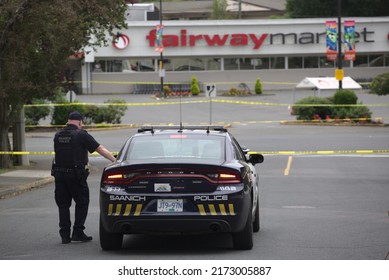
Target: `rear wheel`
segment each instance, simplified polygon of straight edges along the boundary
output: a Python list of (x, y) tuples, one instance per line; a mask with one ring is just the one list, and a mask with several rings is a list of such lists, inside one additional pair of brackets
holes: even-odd
[(254, 232), (258, 232), (260, 229), (260, 216), (259, 201), (257, 203), (257, 207), (256, 207), (254, 219), (253, 226), (253, 230)]
[(121, 233), (111, 233), (106, 231), (102, 223), (101, 218), (100, 219), (99, 229), (100, 245), (103, 250), (116, 250), (121, 249), (122, 245), (123, 238), (123, 234)]
[(240, 232), (238, 232), (232, 233), (233, 243), (233, 245), (234, 249), (243, 250), (248, 250), (252, 249), (253, 245), (253, 230), (252, 213), (251, 209), (250, 209), (244, 229)]

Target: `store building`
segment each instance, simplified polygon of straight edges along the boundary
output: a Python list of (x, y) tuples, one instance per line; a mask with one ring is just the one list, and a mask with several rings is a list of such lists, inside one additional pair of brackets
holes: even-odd
[[(305, 77), (335, 76), (336, 62), (326, 60), (326, 19), (314, 19), (271, 19), (211, 21), (207, 20), (189, 21), (163, 21), (163, 33), (164, 82), (190, 83), (192, 76), (196, 76), (199, 82), (217, 84), (218, 91), (225, 91), (243, 82), (253, 89), (256, 78), (261, 78), (264, 90), (276, 90), (291, 89)], [(94, 52), (89, 53), (81, 64), (80, 78), (82, 83), (79, 89), (84, 94), (117, 93), (134, 93), (138, 84), (158, 84), (160, 80), (159, 62), (160, 52), (156, 51), (156, 27), (160, 21), (130, 21), (128, 30), (118, 30), (118, 36), (108, 46), (99, 48)], [(389, 72), (389, 17), (380, 17), (376, 18), (363, 18), (341, 19), (355, 21), (356, 61), (343, 61), (345, 76), (349, 76), (357, 80), (367, 81), (382, 73)]]

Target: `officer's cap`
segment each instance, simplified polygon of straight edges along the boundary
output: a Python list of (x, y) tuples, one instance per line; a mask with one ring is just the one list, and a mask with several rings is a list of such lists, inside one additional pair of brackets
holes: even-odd
[(71, 112), (68, 116), (68, 119), (71, 120), (77, 120), (82, 121), (83, 119), (83, 118), (82, 114), (77, 111), (73, 111), (75, 112)]

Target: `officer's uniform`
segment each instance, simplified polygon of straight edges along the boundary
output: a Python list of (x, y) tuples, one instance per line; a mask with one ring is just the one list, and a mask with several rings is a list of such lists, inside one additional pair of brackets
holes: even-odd
[[(87, 182), (89, 171), (87, 167), (88, 161), (88, 152), (93, 153), (100, 145), (87, 131), (83, 130), (72, 124), (68, 124), (67, 126), (55, 134), (54, 140), (55, 162), (53, 165), (53, 174), (55, 178), (55, 200), (59, 210), (59, 220), (60, 234), (62, 238), (62, 242), (66, 243), (70, 242), (71, 221), (70, 216), (70, 207), (73, 198), (75, 202), (75, 219), (73, 227), (72, 241), (88, 241), (92, 238), (86, 236), (83, 231), (85, 229), (84, 224), (88, 213), (89, 197), (89, 190)], [(77, 113), (74, 118), (82, 118), (81, 114)], [(69, 120), (73, 117), (70, 113)]]

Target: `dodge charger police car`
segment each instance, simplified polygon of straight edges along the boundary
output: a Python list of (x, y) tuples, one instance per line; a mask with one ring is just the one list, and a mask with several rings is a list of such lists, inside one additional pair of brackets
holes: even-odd
[(99, 231), (101, 248), (105, 250), (121, 249), (124, 234), (141, 233), (210, 233), (227, 232), (232, 234), (234, 249), (251, 249), (253, 245), (253, 232), (259, 231), (260, 225), (259, 210), (258, 176), (255, 165), (264, 161), (262, 154), (246, 154), (237, 141), (225, 128), (218, 126), (170, 127), (144, 127), (126, 141), (118, 155), (116, 162), (104, 168), (101, 179), (100, 194), (100, 222)]

